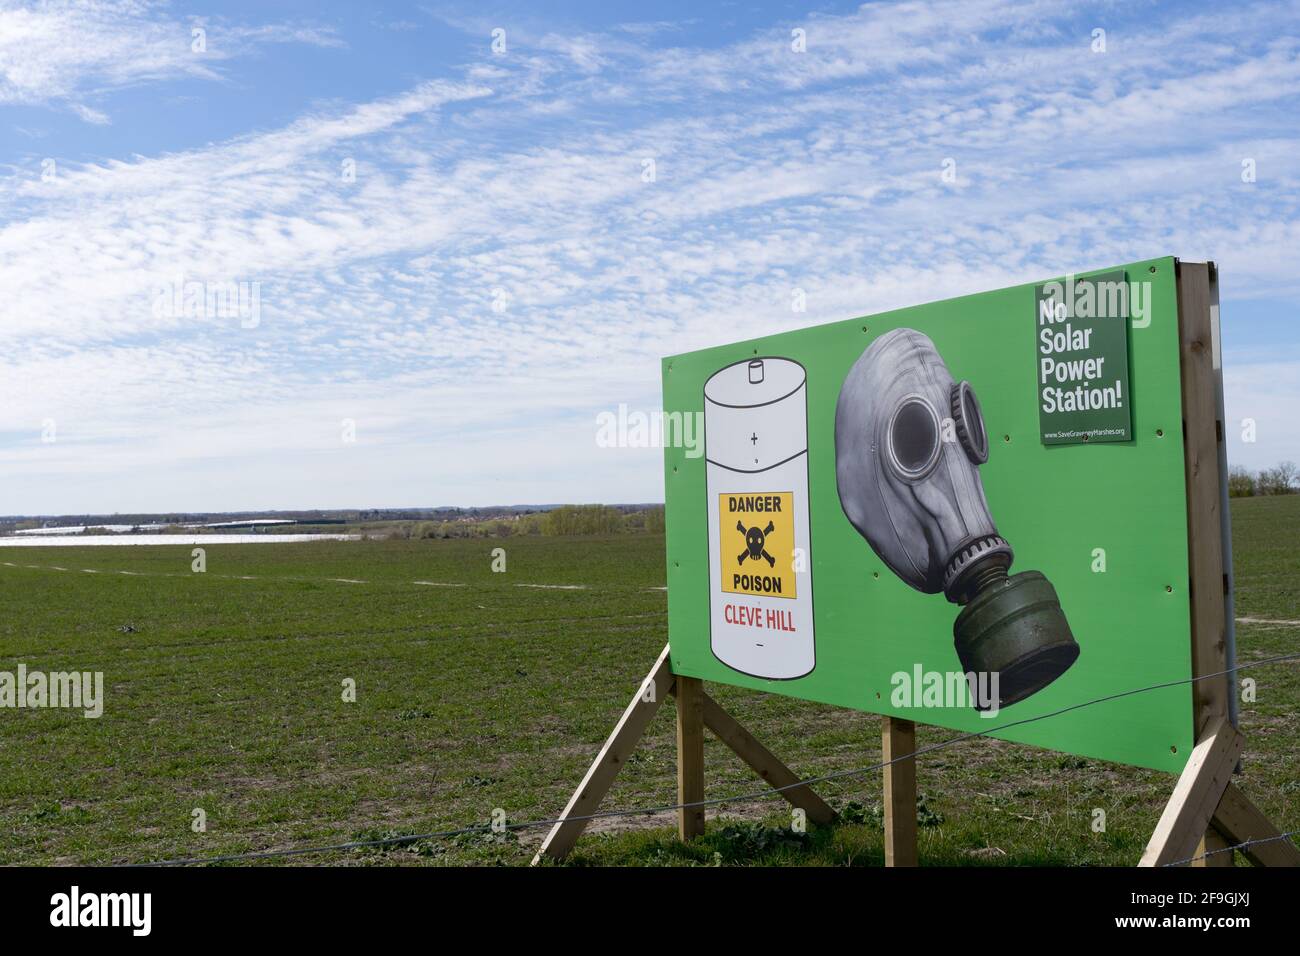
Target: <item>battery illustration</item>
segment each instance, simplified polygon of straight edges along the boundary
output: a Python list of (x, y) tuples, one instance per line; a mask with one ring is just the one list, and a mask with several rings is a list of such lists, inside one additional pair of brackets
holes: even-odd
[(815, 664), (808, 484), (806, 371), (800, 363), (786, 358), (764, 357), (737, 362), (714, 373), (704, 384), (705, 443), (710, 582), (710, 634), (712, 653), (726, 665), (747, 675), (771, 679), (794, 679), (812, 672)]

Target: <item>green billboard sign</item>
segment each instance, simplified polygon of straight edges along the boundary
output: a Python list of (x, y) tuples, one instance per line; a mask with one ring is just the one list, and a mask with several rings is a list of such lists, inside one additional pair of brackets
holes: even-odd
[(1087, 756), (1166, 770), (1180, 770), (1193, 743), (1192, 696), (1186, 684), (1132, 695), (1032, 721), (1077, 704), (1191, 676), (1187, 533), (1175, 262), (1165, 258), (1092, 274), (1005, 289), (673, 356), (662, 362), (666, 420), (702, 422), (705, 455), (670, 444), (665, 453), (670, 646), (674, 673), (949, 727), (993, 735)]

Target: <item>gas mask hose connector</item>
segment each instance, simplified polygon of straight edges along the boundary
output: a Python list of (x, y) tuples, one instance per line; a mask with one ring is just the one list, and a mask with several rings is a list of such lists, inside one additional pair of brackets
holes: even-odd
[(972, 568), (964, 584), (958, 604), (966, 605), (978, 594), (1008, 580), (1008, 567), (1000, 562), (990, 562), (982, 567)]

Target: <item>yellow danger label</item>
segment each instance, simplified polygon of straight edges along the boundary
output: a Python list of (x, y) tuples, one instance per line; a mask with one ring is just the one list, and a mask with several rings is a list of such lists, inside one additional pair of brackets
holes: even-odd
[(729, 593), (794, 599), (796, 595), (794, 566), (794, 508), (792, 492), (718, 494), (721, 580), (722, 590)]

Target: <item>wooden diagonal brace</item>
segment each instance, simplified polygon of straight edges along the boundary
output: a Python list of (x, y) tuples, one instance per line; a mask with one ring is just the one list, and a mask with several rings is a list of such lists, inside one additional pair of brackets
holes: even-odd
[(1160, 866), (1193, 858), (1230, 782), (1231, 775), (1244, 746), (1243, 736), (1225, 720), (1214, 723), (1194, 748), (1139, 863), (1143, 867)]
[(789, 788), (780, 790), (782, 796), (793, 806), (804, 810), (810, 820), (820, 824), (830, 823), (837, 814), (807, 785), (791, 786), (801, 779), (765, 747), (744, 727), (707, 694), (703, 694), (704, 725), (734, 752), (768, 784), (774, 788)]
[(672, 691), (673, 679), (669, 659), (669, 649), (666, 645), (654, 666), (635, 694), (562, 813), (561, 818), (552, 828), (532, 862), (535, 866), (544, 856), (559, 860), (567, 855), (586, 826), (588, 820), (570, 818), (588, 816), (595, 812), (663, 701)]
[(1270, 840), (1270, 842), (1241, 847), (1239, 851), (1254, 864), (1264, 866), (1300, 866), (1300, 849), (1288, 838), (1282, 838), (1280, 832), (1233, 783), (1229, 783), (1213, 815), (1213, 826), (1224, 834), (1233, 845), (1256, 840)]

